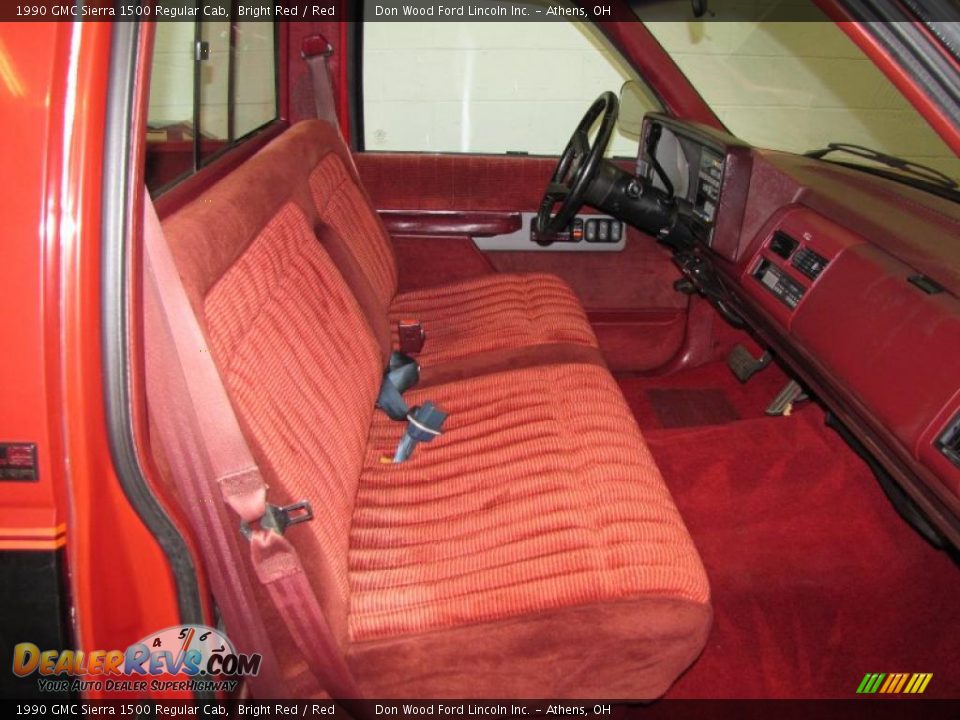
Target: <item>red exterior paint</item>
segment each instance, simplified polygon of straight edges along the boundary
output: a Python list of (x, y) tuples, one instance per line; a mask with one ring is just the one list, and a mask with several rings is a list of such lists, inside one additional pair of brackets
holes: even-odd
[(129, 505), (114, 474), (105, 430), (100, 342), (100, 214), (104, 116), (111, 27), (108, 23), (20, 23), (0, 25), (0, 44), (12, 71), (0, 93), (0, 113), (9, 124), (3, 136), (3, 158), (18, 171), (3, 173), (0, 188), (7, 202), (4, 263), (0, 264), (0, 306), (10, 338), (17, 338), (16, 351), (0, 353), (0, 385), (5, 389), (0, 416), (0, 437), (37, 442), (41, 478), (38, 483), (3, 483), (0, 527), (4, 541), (37, 534), (34, 528), (54, 528), (66, 523), (71, 602), (75, 609), (74, 626), (76, 647), (94, 649), (123, 648), (149, 632), (178, 622), (179, 614), (165, 556)]
[[(48, 188), (52, 169), (46, 164), (48, 137), (57, 134), (46, 111), (47, 84), (54, 73), (55, 60), (51, 53), (31, 60), (35, 46), (54, 47), (58, 33), (55, 25), (35, 25), (10, 32), (0, 26), (0, 50), (10, 66), (10, 76), (0, 88), (0, 116), (6, 118), (2, 152), (5, 165), (19, 171), (0, 173), (0, 189), (9, 209), (18, 208), (19, 212), (5, 211), (4, 260), (0, 265), (0, 304), (9, 351), (0, 353), (0, 438), (6, 441), (36, 442), (38, 446), (39, 480), (35, 483), (4, 483), (0, 519), (0, 549), (36, 547), (48, 548), (63, 544), (61, 525), (67, 521), (63, 469), (63, 428), (50, 417), (60, 404), (59, 340), (57, 335), (58, 259), (53, 223), (44, 200), (51, 190), (57, 198), (56, 187)], [(14, 242), (13, 238), (27, 238), (28, 242)], [(46, 535), (42, 541), (28, 539)]]

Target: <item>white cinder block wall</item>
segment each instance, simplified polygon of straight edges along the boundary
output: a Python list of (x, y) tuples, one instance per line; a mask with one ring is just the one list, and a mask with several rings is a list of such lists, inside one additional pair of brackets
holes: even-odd
[(182, 122), (192, 123), (193, 104), (192, 95), (193, 80), (194, 24), (187, 22), (158, 22), (156, 26), (148, 114), (150, 125), (171, 125)]
[[(534, 154), (559, 154), (592, 100), (606, 89), (618, 93), (623, 83), (635, 75), (600, 41), (591, 27), (569, 22), (369, 22), (364, 24), (364, 119), (366, 146), (369, 150), (389, 150), (497, 153), (522, 150)], [(611, 148), (614, 155), (635, 156), (637, 140), (617, 133)]]

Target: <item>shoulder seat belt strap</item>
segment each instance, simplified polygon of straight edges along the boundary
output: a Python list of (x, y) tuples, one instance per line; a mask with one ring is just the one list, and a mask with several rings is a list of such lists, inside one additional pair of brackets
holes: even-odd
[[(243, 651), (260, 653), (264, 658), (259, 674), (248, 679), (256, 697), (285, 697), (328, 694), (341, 700), (361, 697), (296, 551), (282, 533), (286, 526), (309, 518), (309, 505), (278, 508), (267, 504), (267, 487), (247, 445), (201, 329), (191, 307), (151, 201), (147, 195), (144, 218), (144, 288), (147, 397), (160, 442), (166, 453), (172, 476), (197, 535), (209, 579), (228, 632)], [(248, 556), (252, 567), (313, 673), (302, 668), (292, 677), (282, 677), (263, 617), (256, 606), (255, 594), (244, 556)], [(242, 529), (227, 508), (240, 518)]]
[(337, 114), (337, 109), (331, 83), (328, 59), (333, 53), (333, 48), (323, 35), (313, 34), (303, 38), (301, 49), (301, 56), (307, 64), (311, 79), (316, 117), (326, 121), (336, 128), (340, 128)]
[[(303, 38), (301, 46), (301, 56), (307, 65), (310, 76), (316, 117), (328, 123), (334, 127), (343, 139), (343, 135), (338, 116), (336, 99), (334, 95), (329, 64), (329, 59), (333, 54), (333, 47), (322, 34), (312, 34)], [(347, 154), (353, 171), (355, 175), (359, 174), (352, 152), (347, 148)]]

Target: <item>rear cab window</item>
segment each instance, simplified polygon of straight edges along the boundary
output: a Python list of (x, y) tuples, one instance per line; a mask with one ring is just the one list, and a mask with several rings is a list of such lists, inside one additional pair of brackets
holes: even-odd
[(227, 21), (157, 22), (151, 70), (146, 146), (146, 184), (152, 194), (157, 195), (186, 178), (278, 117), (277, 27), (273, 22), (231, 20)]

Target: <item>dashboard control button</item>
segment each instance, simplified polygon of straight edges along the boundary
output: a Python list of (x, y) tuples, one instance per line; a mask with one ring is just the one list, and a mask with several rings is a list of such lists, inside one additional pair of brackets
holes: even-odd
[(597, 242), (606, 242), (609, 240), (610, 228), (610, 222), (607, 220), (598, 220), (597, 236)]
[(597, 238), (597, 220), (586, 220), (585, 227), (584, 237), (587, 242), (595, 242)]

